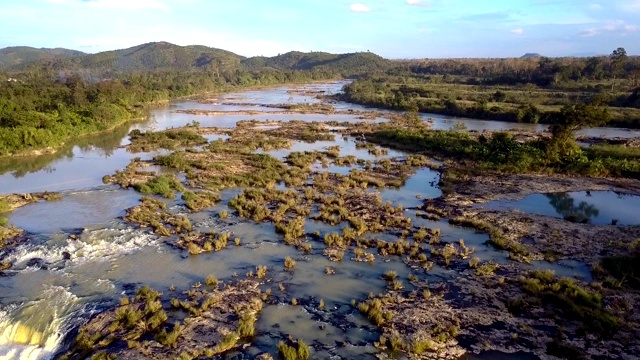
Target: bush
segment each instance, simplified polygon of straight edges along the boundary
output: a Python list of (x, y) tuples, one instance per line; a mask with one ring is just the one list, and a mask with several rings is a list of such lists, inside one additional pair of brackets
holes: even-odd
[(150, 194), (161, 195), (166, 198), (171, 199), (175, 198), (175, 192), (184, 191), (184, 188), (178, 179), (173, 175), (163, 174), (156, 177), (146, 183), (134, 185), (134, 188), (138, 191), (144, 194)]
[(294, 268), (296, 264), (296, 261), (290, 257), (287, 256), (285, 259), (284, 264), (285, 269), (286, 269), (290, 270)]

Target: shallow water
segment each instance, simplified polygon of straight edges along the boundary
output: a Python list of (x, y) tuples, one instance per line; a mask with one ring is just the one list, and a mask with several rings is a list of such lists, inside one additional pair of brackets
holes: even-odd
[[(359, 121), (352, 115), (239, 115), (199, 116), (176, 113), (179, 109), (234, 111), (252, 110), (273, 111), (280, 109), (258, 106), (264, 104), (318, 102), (314, 97), (289, 92), (289, 87), (229, 94), (217, 99), (218, 103), (233, 102), (253, 105), (200, 104), (194, 101), (178, 101), (168, 107), (151, 111), (149, 121), (121, 127), (108, 134), (84, 138), (54, 154), (8, 161), (0, 165), (0, 192), (5, 193), (22, 193), (47, 190), (64, 192), (60, 201), (33, 203), (9, 214), (9, 222), (28, 231), (25, 242), (4, 258), (15, 265), (0, 276), (0, 359), (47, 359), (57, 349), (63, 336), (98, 311), (116, 303), (123, 294), (129, 295), (145, 284), (167, 294), (172, 285), (180, 292), (211, 275), (229, 282), (253, 270), (258, 265), (267, 265), (269, 282), (262, 287), (271, 289), (279, 304), (266, 306), (257, 323), (258, 337), (242, 354), (250, 357), (265, 351), (273, 352), (276, 342), (291, 334), (303, 339), (314, 348), (313, 356), (320, 358), (372, 358), (377, 350), (371, 346), (380, 334), (350, 303), (384, 291), (387, 284), (382, 278), (383, 272), (395, 270), (407, 289), (411, 289), (408, 279), (410, 273), (422, 280), (441, 281), (459, 275), (456, 270), (437, 267), (428, 272), (407, 267), (400, 257), (381, 257), (372, 249), (366, 250), (376, 255), (374, 264), (351, 261), (353, 250), (346, 252), (343, 262), (331, 262), (321, 255), (324, 245), (311, 237), (312, 251), (308, 256), (284, 243), (271, 224), (259, 224), (238, 218), (225, 204), (240, 191), (233, 189), (221, 192), (222, 202), (211, 209), (188, 215), (198, 231), (228, 231), (241, 239), (241, 246), (231, 245), (220, 252), (190, 256), (165, 244), (176, 240), (171, 237), (160, 239), (145, 229), (134, 228), (120, 220), (125, 209), (136, 205), (141, 197), (136, 191), (102, 185), (102, 177), (125, 167), (134, 158), (151, 159), (158, 153), (131, 153), (122, 148), (131, 129), (163, 129), (182, 126), (195, 121), (204, 126), (234, 127), (237, 121), (255, 118), (259, 120)], [(401, 189), (385, 189), (379, 192), (383, 200), (402, 206), (414, 225), (441, 229), (443, 242), (457, 242), (462, 239), (482, 261), (508, 262), (507, 253), (487, 245), (488, 235), (448, 224), (447, 220), (431, 221), (415, 216), (422, 199), (440, 197), (438, 172), (425, 168), (418, 170)], [(336, 135), (336, 140), (312, 143), (294, 142), (291, 149), (267, 152), (281, 159), (293, 151), (322, 150), (329, 146), (340, 145), (340, 155), (374, 161), (381, 158), (356, 147), (355, 138)], [(494, 129), (519, 127), (528, 125), (435, 117), (434, 128), (448, 128), (461, 120), (471, 129)], [(553, 267), (559, 275), (586, 279), (584, 263), (541, 264), (534, 266)], [(607, 210), (626, 209), (615, 200), (605, 196), (600, 202), (615, 202), (609, 207), (598, 202), (598, 215), (592, 221), (609, 222)], [(322, 235), (341, 229), (308, 219), (306, 226), (307, 235), (317, 231)], [(343, 83), (305, 85), (306, 90), (336, 93)], [(324, 169), (317, 163), (313, 169), (345, 174), (357, 167), (331, 166)], [(286, 271), (282, 265), (287, 255), (298, 261), (294, 271)], [(336, 103), (337, 110), (365, 109), (356, 105)], [(395, 234), (368, 234), (374, 238), (395, 241)], [(179, 200), (166, 201), (172, 211), (182, 211)], [(386, 157), (405, 157), (405, 152), (390, 150)], [(229, 218), (222, 220), (216, 215), (222, 210), (229, 210)], [(324, 312), (316, 309), (320, 298), (327, 304)], [(618, 129), (598, 129), (608, 134), (617, 134)], [(326, 266), (335, 269), (335, 275), (325, 275)], [(208, 140), (223, 139), (227, 136), (211, 135)], [(287, 289), (284, 293), (277, 288), (280, 282)], [(294, 297), (301, 305), (288, 305)], [(620, 224), (631, 220), (619, 216)], [(583, 200), (576, 194), (574, 202)], [(147, 170), (164, 171), (154, 167)]]
[(518, 201), (495, 201), (482, 205), (490, 208), (516, 210), (534, 214), (563, 218), (575, 222), (583, 222), (598, 225), (608, 225), (612, 224), (623, 225), (640, 225), (640, 196), (609, 191), (593, 191), (591, 192), (580, 192), (537, 194), (530, 195)]
[(29, 232), (43, 234), (48, 234), (63, 230), (92, 227), (102, 227), (110, 225), (115, 218), (124, 215), (124, 209), (132, 207), (138, 204), (141, 195), (133, 190), (123, 190), (115, 186), (110, 186), (97, 190), (64, 192), (62, 199), (56, 201), (33, 203), (17, 209), (8, 215), (12, 224)]

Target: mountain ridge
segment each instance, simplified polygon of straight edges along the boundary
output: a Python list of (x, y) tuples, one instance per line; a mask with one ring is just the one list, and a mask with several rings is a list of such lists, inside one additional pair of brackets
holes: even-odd
[(0, 49), (0, 70), (13, 71), (22, 71), (47, 64), (60, 71), (69, 71), (124, 72), (175, 70), (181, 71), (203, 69), (211, 67), (217, 70), (224, 69), (240, 69), (258, 71), (271, 69), (280, 70), (312, 70), (340, 72), (346, 75), (357, 75), (372, 71), (387, 69), (393, 62), (370, 52), (363, 52), (340, 54), (333, 54), (325, 52), (305, 52), (293, 51), (273, 57), (254, 56), (248, 58), (226, 50), (200, 45), (181, 46), (166, 42), (150, 42), (127, 48), (112, 50), (91, 54), (63, 48), (54, 49), (23, 47), (16, 47)]
[(13, 46), (0, 49), (0, 69), (16, 66), (25, 63), (46, 60), (51, 60), (72, 58), (84, 56), (89, 54), (76, 50), (61, 48), (38, 48), (27, 46)]

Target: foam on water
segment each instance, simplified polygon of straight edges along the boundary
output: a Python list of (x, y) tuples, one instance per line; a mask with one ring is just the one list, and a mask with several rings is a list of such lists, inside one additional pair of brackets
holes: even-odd
[(60, 241), (49, 241), (37, 246), (29, 245), (20, 246), (8, 259), (14, 261), (17, 268), (31, 259), (38, 258), (50, 264), (61, 261), (70, 256), (70, 260), (76, 262), (84, 262), (92, 260), (106, 260), (113, 256), (134, 251), (144, 246), (156, 244), (157, 237), (139, 230), (130, 228), (122, 229), (109, 228), (105, 229), (87, 229), (75, 239), (67, 238)]
[(77, 326), (78, 315), (81, 310), (76, 296), (63, 287), (59, 286), (49, 286), (43, 292), (42, 297), (36, 300), (27, 302), (18, 306), (10, 306), (0, 312), (0, 359), (6, 360), (17, 359), (51, 359), (62, 338), (73, 326)]

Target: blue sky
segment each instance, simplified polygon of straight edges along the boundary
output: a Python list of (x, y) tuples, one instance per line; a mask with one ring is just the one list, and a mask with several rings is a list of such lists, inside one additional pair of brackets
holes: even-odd
[(514, 57), (529, 52), (537, 52), (546, 56), (578, 56), (610, 53), (617, 47), (624, 46), (629, 54), (640, 54), (640, 0), (233, 0), (1, 0), (0, 5), (0, 47), (23, 45), (38, 47), (63, 47), (92, 52), (123, 48), (153, 41), (166, 41), (181, 45), (199, 44), (226, 49), (245, 56), (263, 55), (270, 56), (292, 50), (337, 52), (372, 51), (388, 58), (495, 57)]

